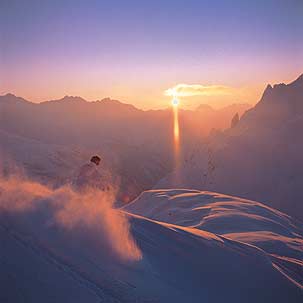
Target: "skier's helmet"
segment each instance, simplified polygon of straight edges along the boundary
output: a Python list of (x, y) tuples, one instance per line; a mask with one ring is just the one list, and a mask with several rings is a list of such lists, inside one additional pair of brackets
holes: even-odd
[(90, 161), (96, 165), (99, 165), (101, 161), (101, 158), (99, 156), (95, 155), (94, 157), (93, 155)]

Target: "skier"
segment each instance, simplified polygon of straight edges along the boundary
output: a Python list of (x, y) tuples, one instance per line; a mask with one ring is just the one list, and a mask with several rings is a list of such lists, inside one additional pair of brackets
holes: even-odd
[(103, 174), (102, 175), (98, 169), (99, 164), (100, 166), (101, 158), (97, 155), (91, 157), (90, 162), (83, 165), (80, 169), (76, 176), (76, 178), (72, 181), (72, 185), (75, 189), (79, 191), (91, 189), (97, 189), (105, 191), (105, 190), (109, 190), (109, 186), (108, 181)]

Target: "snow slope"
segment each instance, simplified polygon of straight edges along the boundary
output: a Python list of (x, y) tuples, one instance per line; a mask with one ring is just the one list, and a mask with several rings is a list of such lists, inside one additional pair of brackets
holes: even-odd
[(144, 192), (134, 201), (124, 208), (126, 211), (155, 220), (206, 231), (240, 242), (255, 246), (265, 251), (275, 264), (284, 268), (289, 273), (289, 277), (302, 284), (303, 272), (303, 227), (301, 223), (282, 213), (269, 207), (257, 202), (221, 194), (195, 190), (188, 190), (176, 189), (174, 190), (153, 190)]
[[(18, 190), (1, 187), (0, 227), (1, 225), (0, 239), (1, 246), (0, 259), (2, 264), (0, 278), (9, 286), (1, 288), (1, 295), (9, 302), (174, 302), (295, 302), (302, 300), (302, 291), (292, 275), (272, 261), (271, 255), (255, 246), (194, 227), (198, 222), (198, 216), (191, 210), (194, 206), (201, 207), (201, 193), (190, 191), (167, 190), (160, 192), (146, 192), (140, 198), (130, 205), (127, 211), (138, 209), (156, 211), (158, 203), (158, 211), (164, 215), (165, 204), (171, 204), (171, 211), (179, 212), (178, 225), (162, 222), (114, 209), (107, 208), (100, 210), (98, 205), (106, 202), (93, 200), (97, 195), (90, 196), (90, 200), (81, 202), (82, 197), (63, 189), (53, 192), (37, 185), (33, 195), (27, 183), (21, 184)], [(294, 237), (298, 231), (289, 218), (288, 237)], [(268, 214), (264, 214), (275, 229), (274, 211), (268, 209)], [(278, 213), (282, 225), (286, 223), (288, 217)], [(219, 199), (215, 194), (209, 194), (207, 201)], [(186, 219), (185, 224), (180, 221), (182, 212)], [(20, 289), (21, 296), (16, 296), (16, 288)], [(74, 199), (78, 204), (70, 204), (69, 199)], [(181, 206), (181, 199), (190, 207)], [(256, 208), (261, 207), (255, 202)], [(246, 225), (242, 222), (241, 229)]]
[(73, 276), (68, 273), (60, 265), (49, 258), (45, 252), (36, 249), (30, 245), (21, 237), (13, 231), (0, 225), (0, 242), (1, 246), (0, 253), (0, 262), (1, 266), (0, 275), (0, 302), (86, 302), (98, 302), (98, 299), (90, 289), (81, 285), (81, 283), (76, 281)]

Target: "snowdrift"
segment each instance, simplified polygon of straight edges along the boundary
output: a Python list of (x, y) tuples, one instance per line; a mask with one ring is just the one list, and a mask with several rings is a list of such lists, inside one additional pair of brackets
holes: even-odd
[(124, 208), (126, 211), (155, 220), (189, 228), (207, 231), (240, 242), (255, 246), (265, 251), (275, 265), (279, 266), (287, 272), (289, 277), (299, 284), (302, 283), (303, 271), (302, 265), (303, 247), (303, 231), (301, 223), (282, 213), (258, 202), (248, 200), (226, 195), (204, 191), (179, 189), (169, 190), (164, 189), (147, 191), (142, 194), (134, 201)]

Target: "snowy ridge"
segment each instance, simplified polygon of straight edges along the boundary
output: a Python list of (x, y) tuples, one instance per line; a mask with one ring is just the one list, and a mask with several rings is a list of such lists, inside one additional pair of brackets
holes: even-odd
[(303, 231), (301, 223), (282, 213), (269, 207), (257, 202), (221, 194), (203, 191), (193, 190), (178, 189), (176, 190), (155, 190), (147, 191), (142, 194), (134, 201), (123, 209), (127, 211), (159, 221), (211, 232), (239, 242), (255, 246), (265, 251), (272, 260), (283, 272), (287, 272), (290, 277), (302, 286), (302, 269), (303, 263), (302, 259), (303, 251)]

